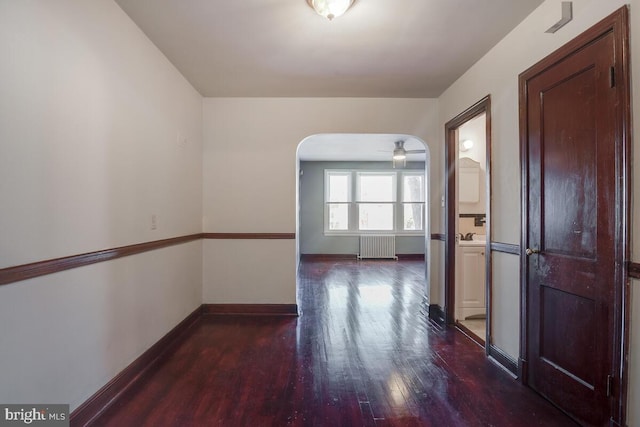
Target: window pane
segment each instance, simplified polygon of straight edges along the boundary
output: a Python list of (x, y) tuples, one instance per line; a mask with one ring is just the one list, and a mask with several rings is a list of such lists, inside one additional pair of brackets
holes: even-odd
[(345, 174), (329, 174), (328, 193), (328, 202), (348, 202), (350, 190), (349, 185), (349, 175)]
[(349, 206), (348, 204), (329, 204), (329, 230), (348, 230), (349, 226), (348, 220)]
[(358, 201), (365, 202), (395, 202), (394, 179), (394, 174), (358, 174), (358, 193), (359, 197)]
[(403, 202), (424, 202), (424, 176), (420, 175), (403, 175)]
[(394, 230), (393, 221), (393, 204), (359, 204), (359, 230)]
[(405, 203), (403, 207), (403, 230), (408, 231), (414, 230), (419, 231), (423, 230), (423, 216), (424, 218), (423, 209), (424, 204), (420, 203)]

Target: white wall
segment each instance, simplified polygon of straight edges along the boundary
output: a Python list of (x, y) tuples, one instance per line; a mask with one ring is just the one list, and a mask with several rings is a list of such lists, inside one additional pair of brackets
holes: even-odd
[[(547, 0), (440, 96), (440, 129), (449, 120), (485, 96), (490, 93), (492, 104), (492, 240), (499, 242), (518, 244), (520, 240), (520, 191), (518, 112), (518, 75), (525, 70), (624, 4), (624, 0), (573, 0), (574, 20), (554, 35), (543, 32), (560, 18), (561, 0)], [(518, 357), (519, 323), (519, 260), (517, 256), (501, 255), (494, 263), (494, 316), (501, 324), (495, 332), (494, 343), (514, 358)], [(630, 402), (636, 402), (640, 392), (639, 368), (640, 362), (640, 343), (638, 322), (634, 320), (631, 325), (630, 384)], [(640, 123), (640, 79), (633, 79), (634, 123)], [(640, 28), (640, 0), (631, 0), (632, 37)], [(640, 425), (640, 406), (634, 403), (629, 405), (629, 425)], [(640, 70), (640, 44), (632, 41), (632, 69)], [(638, 319), (638, 281), (634, 282), (633, 318)], [(639, 262), (640, 238), (636, 232), (632, 243), (635, 262)], [(635, 155), (633, 183), (640, 183), (640, 157)], [(640, 204), (634, 203), (633, 227), (636, 231), (640, 225)], [(633, 148), (636, 153), (640, 152), (640, 143), (636, 137)], [(640, 197), (640, 186), (636, 185), (634, 189), (635, 201)]]
[[(320, 133), (400, 133), (414, 135), (426, 141), (435, 159), (440, 157), (440, 145), (438, 141), (438, 101), (431, 99), (297, 98), (207, 98), (204, 102), (203, 118), (204, 122), (204, 232), (264, 232), (291, 233), (296, 232), (296, 150), (299, 143), (308, 136)], [(259, 303), (275, 301), (282, 303), (295, 303), (295, 243), (287, 247), (277, 241), (264, 241), (261, 247), (269, 253), (269, 264), (265, 263), (265, 252), (253, 249), (255, 241), (204, 241), (204, 264), (218, 263), (220, 254), (242, 254), (243, 260), (236, 270), (222, 274), (214, 268), (204, 268), (204, 303), (232, 302)], [(245, 271), (248, 265), (265, 273), (257, 284)], [(436, 202), (430, 211), (438, 225), (440, 212)], [(437, 178), (432, 183), (432, 192), (442, 193)], [(256, 293), (260, 288), (271, 289), (272, 293), (266, 297)], [(440, 176), (440, 166), (436, 165), (431, 172), (434, 177)]]
[(190, 243), (145, 253), (12, 284), (0, 287), (0, 401), (4, 403), (69, 403), (72, 410), (87, 399), (200, 305), (201, 297), (201, 240)]
[(296, 304), (295, 283), (295, 275), (296, 265), (294, 240), (235, 240), (207, 240), (203, 241), (204, 253), (203, 274), (204, 282), (202, 299), (204, 303), (221, 304)]
[[(112, 0), (1, 1), (0, 6), (0, 201), (0, 268), (107, 248), (201, 232), (202, 144), (202, 98)], [(201, 242), (191, 243), (0, 287), (0, 401), (22, 403), (69, 402), (76, 407), (201, 304)], [(158, 229), (150, 230), (151, 214), (157, 215)], [(186, 144), (178, 144), (178, 133), (186, 137)]]

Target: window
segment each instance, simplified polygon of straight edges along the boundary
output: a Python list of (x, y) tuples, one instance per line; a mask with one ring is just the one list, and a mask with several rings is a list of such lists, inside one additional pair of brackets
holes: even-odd
[(424, 173), (415, 171), (374, 171), (352, 170), (325, 170), (325, 234), (356, 234), (380, 232), (390, 232), (400, 234), (422, 234), (424, 230)]
[(396, 174), (387, 172), (383, 173), (373, 172), (356, 172), (357, 192), (358, 226), (358, 231), (374, 231), (379, 230), (390, 231), (394, 230), (394, 210), (396, 199)]
[(420, 231), (424, 230), (424, 178), (423, 174), (404, 172), (402, 178), (402, 210), (403, 214), (402, 219), (402, 230), (407, 231)]
[(351, 173), (347, 172), (333, 172), (326, 175), (325, 179), (326, 185), (325, 193), (328, 194), (326, 198), (328, 214), (328, 230), (333, 231), (349, 231), (349, 213), (351, 198)]

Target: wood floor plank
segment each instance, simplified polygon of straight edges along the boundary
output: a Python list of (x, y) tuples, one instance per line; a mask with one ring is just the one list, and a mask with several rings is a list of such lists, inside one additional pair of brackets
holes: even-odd
[(124, 427), (129, 426), (487, 426), (570, 426), (574, 423), (550, 404), (515, 380), (487, 359), (483, 349), (454, 328), (440, 327), (426, 317), (423, 304), (424, 284), (424, 262), (417, 260), (393, 262), (340, 260), (306, 260), (302, 262), (298, 279), (301, 316), (297, 318), (269, 316), (203, 316), (184, 341), (155, 372), (150, 374), (97, 420), (96, 425)]

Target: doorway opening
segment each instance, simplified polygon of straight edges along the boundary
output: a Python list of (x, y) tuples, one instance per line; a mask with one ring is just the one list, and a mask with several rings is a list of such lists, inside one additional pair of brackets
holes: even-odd
[[(407, 259), (422, 260), (424, 267), (423, 301), (428, 301), (430, 265), (430, 153), (427, 145), (419, 137), (403, 134), (319, 134), (306, 137), (298, 146), (296, 162), (296, 265), (299, 269), (301, 259), (313, 259), (354, 260), (360, 258), (363, 236), (391, 238), (395, 252), (391, 255)], [(406, 164), (393, 161), (394, 151), (398, 146), (397, 141), (402, 141), (402, 146), (406, 153)], [(296, 288), (298, 303), (300, 286), (297, 279)], [(374, 200), (370, 197), (381, 198), (385, 200)], [(388, 194), (383, 190), (389, 186)]]
[(445, 125), (446, 137), (446, 160), (447, 174), (445, 196), (445, 226), (447, 234), (445, 244), (445, 318), (447, 323), (455, 326), (488, 350), (490, 342), (491, 319), (490, 242), (490, 137), (490, 97), (486, 97), (450, 121)]
[(486, 324), (487, 313), (485, 280), (486, 274), (485, 260), (486, 256), (486, 215), (487, 211), (486, 194), (486, 113), (482, 113), (463, 124), (457, 129), (458, 165), (456, 169), (457, 177), (456, 234), (457, 239), (455, 266), (456, 273), (455, 284), (454, 318), (457, 326), (462, 329), (479, 343), (484, 344), (487, 329)]

